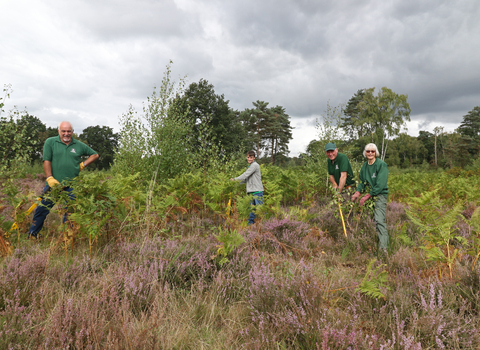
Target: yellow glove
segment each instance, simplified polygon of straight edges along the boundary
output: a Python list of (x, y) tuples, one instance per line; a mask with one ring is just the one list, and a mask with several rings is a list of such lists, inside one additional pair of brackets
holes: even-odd
[(48, 184), (52, 189), (55, 185), (61, 184), (52, 176), (49, 177), (48, 176), (46, 180)]
[(80, 166), (80, 171), (83, 171), (81, 170), (85, 169), (86, 166), (83, 161), (82, 163), (81, 161)]

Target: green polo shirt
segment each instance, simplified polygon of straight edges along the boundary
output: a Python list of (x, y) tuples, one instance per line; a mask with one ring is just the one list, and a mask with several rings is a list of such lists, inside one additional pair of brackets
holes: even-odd
[(81, 156), (90, 156), (98, 153), (85, 144), (72, 138), (72, 141), (67, 145), (61, 141), (60, 136), (49, 137), (45, 142), (43, 152), (43, 161), (50, 161), (52, 165), (52, 174), (55, 179), (60, 182), (64, 180), (71, 180), (76, 177), (77, 177), (80, 171), (80, 164), (82, 160)]
[(360, 171), (359, 178), (360, 182), (356, 190), (361, 193), (365, 190), (368, 185), (370, 185), (370, 190), (369, 194), (373, 197), (379, 195), (386, 195), (389, 193), (387, 184), (388, 180), (388, 167), (386, 163), (377, 157), (375, 161), (372, 165), (368, 165), (368, 161), (364, 163)]
[(335, 181), (338, 185), (340, 180), (341, 172), (347, 172), (347, 177), (345, 187), (348, 186), (355, 185), (355, 181), (353, 175), (353, 171), (350, 163), (347, 156), (341, 153), (337, 153), (337, 155), (333, 162), (329, 159), (327, 159), (328, 169), (328, 174), (334, 176)]

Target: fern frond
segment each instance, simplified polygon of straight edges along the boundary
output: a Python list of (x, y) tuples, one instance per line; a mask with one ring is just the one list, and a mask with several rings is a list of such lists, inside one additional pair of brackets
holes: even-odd
[(382, 264), (373, 269), (373, 265), (377, 260), (374, 258), (368, 262), (366, 273), (362, 281), (356, 289), (356, 291), (376, 299), (381, 298), (386, 299), (385, 295), (380, 291), (380, 287), (385, 287), (384, 284), (387, 280), (388, 276), (388, 272), (384, 270), (378, 271), (386, 265)]

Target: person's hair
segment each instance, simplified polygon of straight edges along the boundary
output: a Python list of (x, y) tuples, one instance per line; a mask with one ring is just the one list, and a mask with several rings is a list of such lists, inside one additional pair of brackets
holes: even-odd
[(364, 152), (368, 149), (369, 150), (374, 149), (375, 151), (375, 153), (376, 157), (380, 157), (380, 155), (377, 147), (374, 143), (370, 143), (366, 145), (363, 152), (363, 156), (366, 157), (366, 152)]
[(62, 121), (58, 124), (58, 128), (56, 129), (60, 130), (60, 127), (62, 123), (69, 123), (71, 127), (73, 133), (74, 129), (72, 123), (68, 121)]
[(247, 152), (247, 156), (253, 156), (255, 159), (256, 155), (255, 151), (252, 150)]

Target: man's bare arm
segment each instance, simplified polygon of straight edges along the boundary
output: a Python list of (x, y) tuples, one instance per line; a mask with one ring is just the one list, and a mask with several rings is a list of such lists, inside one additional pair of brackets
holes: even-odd
[(341, 192), (343, 189), (345, 185), (347, 177), (347, 172), (341, 172), (340, 178), (339, 181), (338, 191)]
[(336, 183), (333, 174), (332, 176), (331, 174), (329, 179), (333, 187), (333, 189), (337, 189), (338, 188), (338, 184)]
[(51, 162), (49, 161), (45, 161), (44, 160), (43, 165), (44, 172), (47, 178), (51, 176), (52, 176), (52, 169)]
[(84, 161), (83, 162), (85, 166), (87, 166), (92, 163), (96, 161), (99, 157), (99, 155), (97, 154), (95, 154), (90, 156)]

